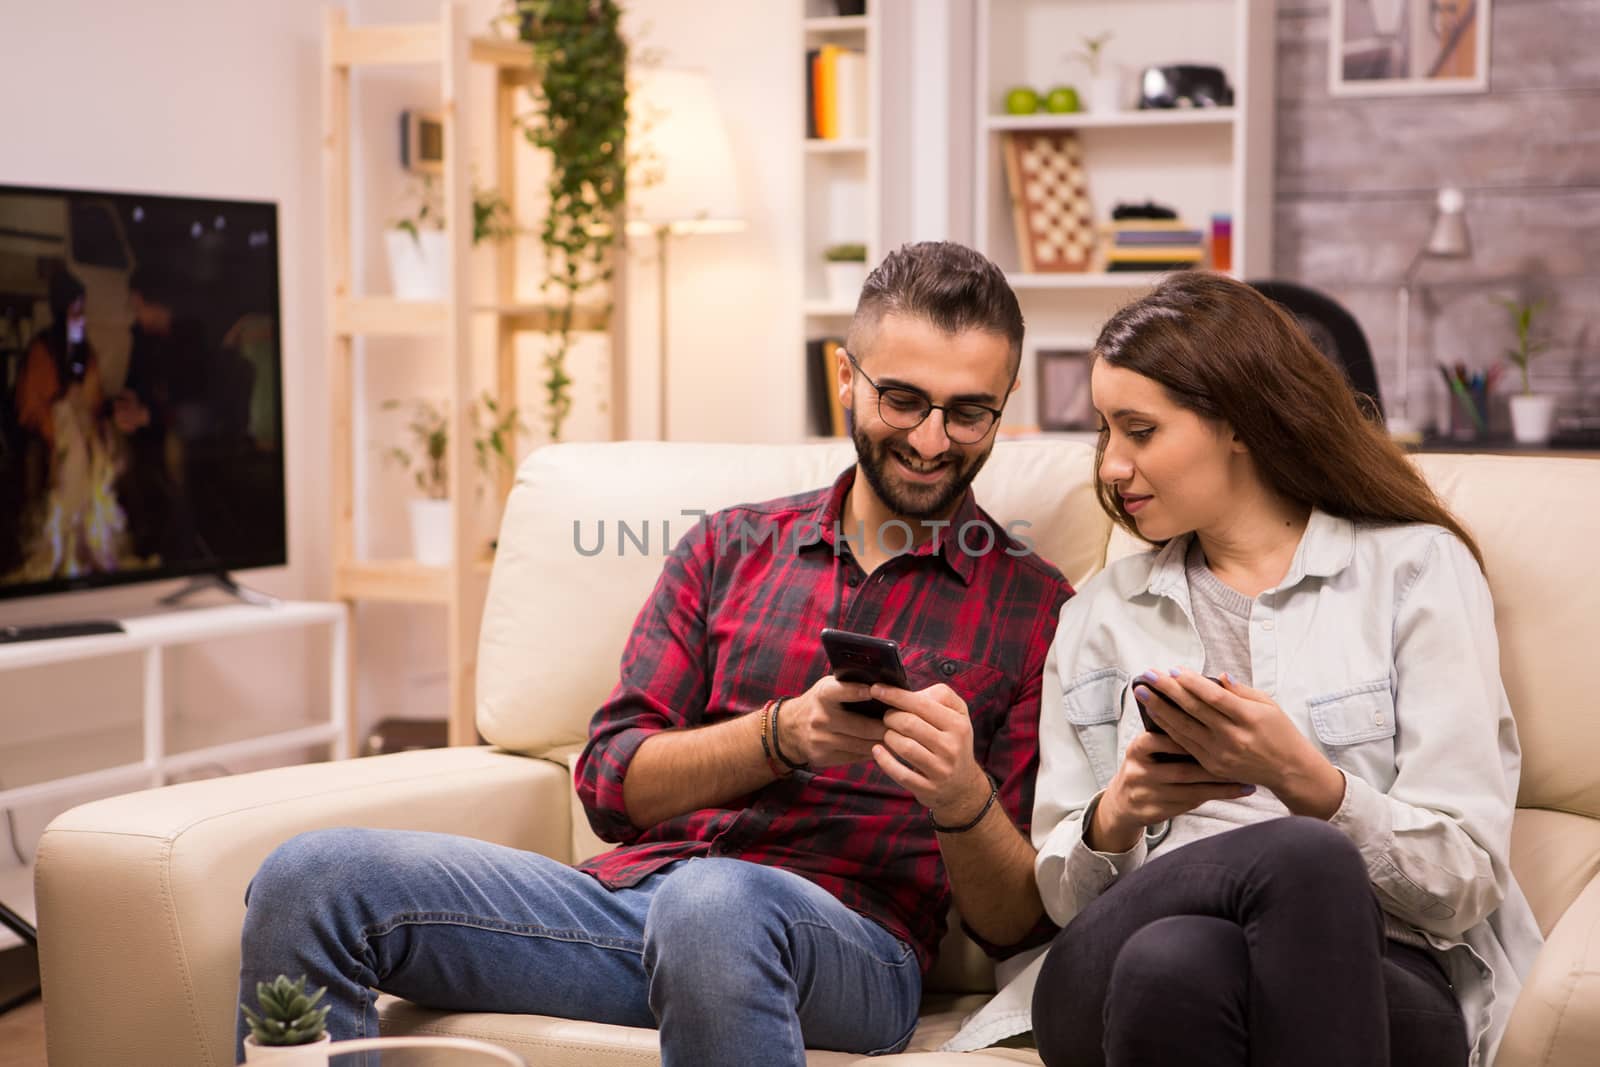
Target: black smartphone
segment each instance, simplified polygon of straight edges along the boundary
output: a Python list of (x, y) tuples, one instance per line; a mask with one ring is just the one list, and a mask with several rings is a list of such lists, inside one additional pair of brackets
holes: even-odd
[[(908, 688), (907, 678), (899, 654), (899, 645), (892, 640), (825, 627), (821, 632), (821, 640), (834, 677), (845, 682), (889, 685), (899, 688)], [(846, 711), (880, 720), (890, 707), (875, 698), (862, 701), (846, 702), (841, 705)]]
[[(1188, 713), (1153, 685), (1135, 678), (1133, 682), (1134, 686), (1143, 685), (1152, 696), (1165, 702), (1168, 706), (1182, 714)], [(1144, 726), (1150, 732), (1164, 736), (1168, 736), (1166, 731), (1154, 720), (1142, 702), (1135, 696)], [(1154, 762), (1198, 762), (1194, 755), (1160, 752), (1150, 755)], [(1206, 676), (1212, 681), (1220, 685), (1220, 678)]]

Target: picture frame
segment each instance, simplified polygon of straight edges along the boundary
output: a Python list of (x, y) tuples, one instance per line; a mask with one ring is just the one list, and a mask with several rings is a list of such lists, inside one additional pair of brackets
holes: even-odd
[(427, 110), (407, 110), (401, 112), (400, 120), (401, 146), (401, 162), (406, 169), (415, 174), (437, 176), (443, 174), (444, 140), (444, 118), (442, 112)]
[(1333, 0), (1330, 14), (1329, 89), (1333, 96), (1358, 96), (1485, 92), (1488, 88), (1491, 0)]
[(1038, 420), (1040, 430), (1046, 432), (1093, 432), (1096, 428), (1096, 420), (1089, 389), (1090, 358), (1092, 342), (1072, 340), (1041, 342), (1034, 350)]

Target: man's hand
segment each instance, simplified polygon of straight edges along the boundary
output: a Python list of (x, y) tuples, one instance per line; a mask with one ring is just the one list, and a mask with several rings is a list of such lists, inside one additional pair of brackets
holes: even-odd
[(975, 759), (971, 721), (966, 703), (948, 685), (938, 684), (916, 692), (875, 684), (870, 695), (892, 707), (883, 719), (888, 731), (872, 754), (885, 774), (912, 793), (940, 825), (965, 825), (984, 807), (991, 789), (990, 781)]
[(1131, 741), (1118, 770), (1104, 791), (1090, 826), (1085, 827), (1085, 841), (1094, 851), (1124, 853), (1136, 845), (1145, 828), (1189, 811), (1208, 800), (1235, 799), (1252, 793), (1255, 787), (1221, 779), (1200, 763), (1158, 761), (1152, 758), (1157, 753), (1183, 754), (1185, 749), (1170, 738), (1144, 730)]
[(1151, 672), (1135, 680), (1135, 684), (1157, 689), (1182, 710), (1178, 711), (1158, 699), (1145, 702), (1149, 712), (1168, 734), (1218, 779), (1259, 784), (1268, 788), (1294, 813), (1328, 819), (1338, 808), (1344, 793), (1344, 778), (1268, 694), (1233, 681), (1223, 674), (1223, 685), (1192, 671), (1180, 670), (1176, 675)]
[(824, 675), (805, 693), (784, 701), (778, 713), (779, 748), (790, 761), (807, 764), (816, 769), (860, 762), (871, 756), (875, 745), (882, 741), (886, 731), (884, 723), (844, 710), (842, 703), (867, 700), (869, 688), (866, 684), (842, 682), (830, 675)]

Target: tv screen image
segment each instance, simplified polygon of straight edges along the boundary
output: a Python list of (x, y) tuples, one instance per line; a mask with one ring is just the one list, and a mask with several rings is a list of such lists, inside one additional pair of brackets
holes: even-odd
[(283, 474), (277, 208), (275, 204), (0, 185), (0, 597), (33, 595), (93, 586), (286, 563), (286, 531)]

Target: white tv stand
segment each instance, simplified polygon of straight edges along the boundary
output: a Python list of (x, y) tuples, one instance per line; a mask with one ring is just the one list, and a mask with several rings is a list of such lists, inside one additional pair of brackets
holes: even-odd
[[(230, 760), (327, 744), (334, 759), (350, 756), (347, 609), (343, 603), (285, 601), (269, 606), (242, 604), (180, 610), (121, 619), (125, 632), (0, 645), (0, 672), (143, 651), (142, 760), (0, 790), (0, 808), (122, 787), (130, 790), (163, 785), (171, 775)], [(165, 732), (163, 649), (232, 636), (319, 625), (330, 626), (332, 646), (330, 665), (330, 720), (266, 735), (168, 752)]]

